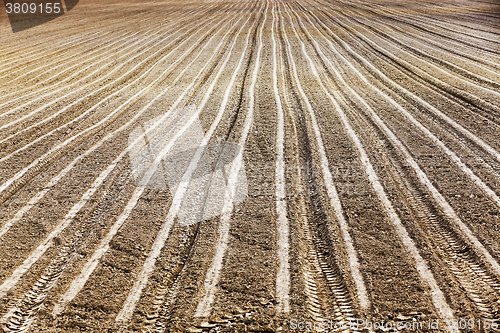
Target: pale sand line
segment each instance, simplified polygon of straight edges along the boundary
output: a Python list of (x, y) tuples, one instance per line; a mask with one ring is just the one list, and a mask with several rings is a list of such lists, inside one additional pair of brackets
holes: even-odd
[[(422, 280), (430, 289), (430, 296), (435, 307), (442, 319), (454, 319), (453, 312), (446, 300), (426, 262), (420, 255), (416, 246), (408, 234), (406, 229), (399, 218), (388, 197), (379, 179), (359, 138), (353, 129), (347, 117), (335, 99), (324, 85), (316, 68), (314, 63), (307, 52), (303, 41), (299, 38), (294, 26), (293, 27), (294, 31), (300, 41), (302, 53), (307, 59), (313, 74), (316, 78), (320, 86), (330, 99), (336, 110), (346, 130), (357, 149), (362, 163), (374, 190), (385, 209), (388, 218), (393, 224), (396, 231), (408, 253), (414, 259), (417, 270)], [(311, 114), (311, 118), (315, 117), (309, 103), (307, 104)], [(298, 79), (296, 70), (294, 67), (294, 76)], [(449, 330), (456, 332), (459, 330)]]
[[(12, 274), (6, 279), (0, 287), (0, 298), (4, 297), (7, 292), (13, 287), (26, 272), (45, 252), (52, 244), (52, 240), (64, 230), (71, 222), (76, 215), (92, 196), (95, 192), (103, 183), (116, 166), (128, 152), (130, 148), (127, 148), (104, 170), (82, 197), (71, 209), (64, 218), (46, 238), (30, 255), (20, 266), (16, 268)], [(118, 130), (110, 134), (105, 138), (109, 139), (116, 133), (124, 129), (132, 123), (132, 120), (129, 123), (123, 126)], [(172, 115), (168, 112), (160, 118), (155, 127), (170, 116)], [(174, 84), (177, 80), (181, 78), (183, 73), (189, 69), (189, 64), (173, 83)], [(206, 44), (195, 59), (190, 63), (194, 63), (198, 58), (201, 53), (209, 44)], [(153, 103), (153, 101), (140, 111), (143, 112)], [(204, 35), (209, 35), (213, 29), (211, 29)], [(190, 53), (190, 49), (188, 49), (185, 53), (186, 54)], [(187, 89), (185, 93), (186, 95), (188, 90)]]
[[(143, 192), (144, 188), (139, 188), (135, 190), (124, 210), (113, 225), (104, 239), (100, 243), (97, 249), (81, 271), (77, 278), (75, 278), (66, 292), (59, 300), (52, 311), (54, 315), (61, 313), (69, 302), (78, 294), (97, 266), (103, 255), (108, 251), (110, 242), (123, 224), (128, 218), (132, 211), (135, 207), (140, 197)], [(203, 105), (198, 108), (188, 121), (164, 147), (155, 159), (141, 181), (141, 183), (147, 183), (151, 178), (164, 157), (173, 146), (177, 140), (189, 127), (198, 117), (199, 113), (208, 99), (207, 96)], [(180, 104), (202, 74), (203, 69), (196, 77), (190, 85), (171, 107), (171, 110), (175, 110)], [(206, 64), (205, 67), (209, 65), (218, 52), (229, 32), (228, 31), (221, 41), (211, 58)], [(205, 94), (210, 97), (211, 89)], [(216, 35), (214, 34), (210, 40)]]
[(263, 29), (267, 18), (267, 11), (269, 3), (266, 2), (265, 14), (259, 34), (259, 45), (251, 83), (249, 90), (249, 101), (248, 112), (243, 127), (242, 133), (239, 140), (240, 152), (231, 165), (231, 169), (225, 194), (224, 203), (219, 224), (219, 236), (217, 240), (215, 254), (210, 267), (207, 272), (203, 286), (201, 289), (203, 295), (201, 300), (198, 304), (194, 317), (206, 318), (210, 315), (215, 298), (218, 283), (223, 262), (223, 258), (227, 250), (229, 239), (230, 221), (233, 209), (233, 201), (236, 185), (238, 181), (237, 177), (240, 170), (243, 166), (243, 152), (249, 132), (253, 123), (255, 96), (255, 87), (260, 67), (260, 63), (263, 45), (262, 40)]
[[(368, 296), (366, 286), (360, 270), (360, 265), (356, 250), (355, 250), (352, 238), (349, 233), (349, 227), (345, 219), (341, 202), (334, 184), (333, 178), (329, 168), (329, 165), (319, 126), (316, 120), (313, 109), (298, 79), (298, 75), (291, 51), (291, 47), (285, 32), (286, 40), (294, 76), (298, 89), (310, 115), (312, 124), (316, 139), (321, 163), (322, 172), (326, 188), (330, 199), (330, 203), (335, 212), (335, 215), (339, 225), (347, 254), (350, 269), (352, 277), (356, 286), (358, 302), (362, 311), (367, 312), (371, 303)], [(295, 28), (292, 21), (292, 26), (295, 32)]]
[[(129, 321), (141, 296), (142, 291), (146, 285), (150, 276), (154, 269), (154, 265), (164, 246), (182, 203), (182, 200), (188, 188), (189, 183), (208, 142), (219, 124), (229, 101), (230, 94), (234, 86), (237, 76), (242, 66), (246, 51), (248, 47), (250, 34), (248, 34), (245, 42), (245, 46), (242, 53), (237, 66), (232, 76), (229, 84), (227, 88), (216, 118), (202, 140), (189, 165), (183, 176), (179, 185), (174, 195), (169, 211), (160, 231), (157, 236), (144, 265), (135, 282), (121, 310), (115, 319), (117, 323), (123, 324)], [(234, 42), (226, 59), (225, 59), (223, 67), (225, 67), (233, 50), (235, 44)], [(222, 71), (217, 74), (217, 79), (213, 81), (209, 91), (213, 89), (214, 85)], [(249, 16), (237, 34), (239, 35), (250, 18)], [(205, 95), (203, 105), (208, 99), (209, 95)], [(251, 31), (255, 23), (249, 29)]]
[(275, 35), (275, 8), (273, 7), (272, 13), (273, 17), (272, 26), (273, 56), (273, 89), (277, 107), (277, 134), (276, 143), (277, 155), (275, 176), (276, 192), (276, 209), (278, 216), (276, 221), (278, 238), (277, 243), (278, 248), (277, 253), (279, 264), (276, 279), (276, 296), (278, 303), (276, 311), (279, 313), (286, 313), (290, 312), (290, 284), (289, 261), (289, 223), (287, 217), (286, 192), (285, 185), (284, 137), (284, 113), (278, 87), (277, 62), (277, 47)]

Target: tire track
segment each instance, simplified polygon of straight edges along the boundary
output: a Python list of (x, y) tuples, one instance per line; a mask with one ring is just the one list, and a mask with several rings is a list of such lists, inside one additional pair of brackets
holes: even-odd
[[(21, 170), (13, 177), (3, 183), (0, 187), (0, 204), (6, 200), (30, 179), (43, 167), (51, 163), (55, 158), (83, 141), (90, 136), (108, 126), (127, 110), (124, 108), (131, 105), (136, 102), (138, 98), (153, 87), (160, 79), (163, 75), (154, 81), (130, 98), (123, 104), (108, 114), (97, 123), (89, 127), (59, 144), (53, 147), (46, 153)], [(110, 95), (97, 104), (92, 107), (95, 108), (106, 100), (122, 91), (139, 80), (154, 69), (151, 67), (146, 72), (124, 87)], [(13, 152), (0, 160), (2, 161), (14, 154)], [(155, 62), (160, 63), (166, 56)], [(191, 48), (193, 49), (197, 44), (195, 43)], [(33, 143), (43, 137), (43, 136), (32, 142)], [(157, 50), (153, 55), (161, 51)]]
[(400, 167), (393, 159), (387, 162), (398, 167), (392, 173), (391, 177), (397, 186), (413, 215), (415, 221), (421, 225), (427, 233), (426, 242), (435, 246), (437, 251), (465, 291), (465, 294), (475, 306), (477, 313), (477, 317), (497, 321), (499, 320), (499, 305), (497, 301), (500, 290), (500, 284), (498, 279), (495, 275), (490, 273), (488, 268), (469, 245), (467, 241), (451, 227), (442, 223), (444, 217), (433, 212), (424, 199), (427, 195), (418, 191), (416, 186), (409, 182), (413, 178)]
[[(0, 202), (6, 209), (1, 218), (0, 239), (6, 251), (0, 289), (3, 330), (14, 332), (65, 330), (168, 332), (181, 331), (199, 332), (243, 330), (291, 330), (291, 318), (347, 324), (356, 318), (401, 320), (448, 319), (465, 317), (492, 321), (500, 321), (500, 274), (496, 222), (500, 220), (500, 152), (495, 129), (500, 126), (499, 60), (495, 37), (499, 34), (492, 1), (426, 0), (422, 2), (317, 0), (181, 3), (170, 0), (158, 3), (89, 3), (59, 21), (42, 28), (2, 39), (1, 51), (0, 146)], [(252, 164), (272, 160), (271, 170), (251, 170), (257, 194), (233, 214), (238, 169), (243, 166), (243, 149), (232, 163), (229, 184), (221, 196), (225, 196), (223, 214), (205, 224), (186, 227), (174, 221), (205, 148), (215, 137), (238, 140)], [(165, 143), (144, 181), (160, 166), (162, 154), (181, 148), (176, 140), (187, 135), (198, 117), (207, 131), (175, 193), (134, 189), (127, 158), (130, 148), (125, 141), (134, 124), (154, 118), (156, 123), (142, 132), (157, 133), (166, 125), (175, 138)], [(363, 186), (363, 193), (350, 193), (353, 184)], [(360, 331), (349, 325), (339, 331)], [(374, 263), (378, 256), (389, 260)], [(53, 165), (45, 176), (40, 172)]]
[[(314, 183), (314, 176), (308, 172), (301, 176), (302, 172), (298, 166), (297, 173), (300, 179), (297, 190), (299, 194), (299, 218), (301, 226), (302, 255), (304, 262), (303, 271), (305, 292), (308, 299), (308, 310), (314, 320), (319, 321), (333, 317), (339, 326), (346, 323), (353, 318), (354, 308), (350, 293), (345, 284), (344, 279), (334, 259), (327, 258), (327, 254), (332, 247), (325, 224), (321, 224), (314, 227), (309, 224), (307, 211), (315, 212), (319, 210), (312, 201), (307, 205), (305, 197), (313, 197), (301, 184)], [(339, 225), (347, 254), (351, 275), (357, 290), (357, 301), (362, 312), (366, 312), (370, 305), (363, 279), (359, 270), (359, 261), (348, 231), (340, 199), (333, 182), (319, 128), (311, 106), (299, 80), (295, 63), (286, 31), (282, 27), (283, 41), (286, 45), (288, 63), (290, 67), (289, 73), (294, 73), (290, 81), (296, 83), (301, 99), (307, 108), (316, 140), (316, 148), (319, 152), (323, 180), (326, 186), (331, 205), (334, 209), (337, 221)], [(301, 160), (307, 165), (311, 158), (311, 147), (297, 141), (298, 147), (302, 146), (306, 156), (297, 160)], [(299, 116), (303, 134), (307, 138), (307, 125), (303, 123), (305, 116)], [(287, 11), (291, 24), (291, 28), (296, 33), (289, 11)], [(295, 134), (295, 140), (298, 140), (297, 125), (293, 125)], [(313, 184), (309, 186), (316, 188), (318, 186)], [(312, 205), (309, 210), (305, 208)], [(300, 141), (305, 142), (311, 139)], [(299, 105), (302, 103), (298, 100)]]
[[(486, 250), (475, 238), (459, 239), (453, 233), (453, 229), (447, 231), (441, 228), (435, 215), (430, 214), (423, 206), (421, 196), (417, 196), (413, 193), (403, 192), (408, 201), (413, 209), (420, 208), (416, 214), (424, 220), (417, 220), (433, 228), (428, 230), (438, 234), (438, 247), (443, 253), (455, 260), (452, 265), (445, 258), (445, 262), (452, 266), (451, 270), (457, 275), (458, 279), (464, 287), (480, 312), (485, 318), (494, 319), (498, 309), (488, 309), (488, 305), (484, 303), (492, 289), (498, 288), (495, 275), (499, 276), (496, 266), (498, 265), (491, 256), (485, 255)], [(439, 209), (447, 220), (457, 224), (462, 231), (462, 237), (466, 237), (472, 234), (468, 229), (463, 232), (465, 226), (459, 219), (446, 201), (433, 186), (401, 143), (376, 114), (374, 110), (355, 93), (345, 82), (338, 72), (330, 64), (330, 69), (335, 72), (337, 80), (341, 81), (343, 85), (364, 107), (372, 120), (401, 153), (403, 157), (418, 176), (420, 183), (427, 187), (427, 191), (434, 199)], [(474, 287), (474, 282), (479, 278), (485, 277), (485, 281), (481, 280), (483, 287)], [(477, 252), (488, 259), (486, 265), (477, 259)], [(456, 156), (448, 150), (455, 158), (454, 162), (464, 165)], [(495, 274), (488, 273), (487, 267), (493, 267)], [(437, 139), (427, 130), (426, 134), (430, 134), (432, 138)], [(441, 142), (440, 148), (447, 149)], [(495, 194), (497, 204), (500, 202)], [(466, 255), (459, 255), (465, 251)], [(402, 182), (401, 176), (398, 182)], [(463, 270), (466, 266), (468, 270)], [(475, 267), (472, 271), (470, 267)]]
[(260, 68), (260, 64), (263, 46), (262, 39), (264, 26), (267, 19), (267, 13), (269, 4), (266, 0), (266, 7), (264, 10), (264, 18), (260, 27), (258, 44), (254, 70), (252, 74), (252, 78), (249, 89), (249, 102), (247, 112), (238, 144), (241, 149), (232, 163), (225, 192), (223, 208), (220, 216), (218, 236), (215, 247), (215, 253), (210, 266), (206, 274), (204, 284), (201, 290), (201, 296), (195, 311), (194, 317), (203, 321), (210, 315), (217, 291), (217, 286), (223, 264), (223, 258), (228, 247), (229, 239), (230, 221), (234, 204), (233, 200), (236, 187), (239, 170), (243, 167), (243, 153), (248, 135), (253, 123), (253, 117), (255, 98), (255, 87)]
[[(340, 199), (333, 183), (331, 173), (329, 170), (328, 162), (321, 137), (320, 130), (315, 117), (312, 106), (308, 103), (308, 99), (304, 91), (300, 88), (299, 89), (300, 94), (306, 105), (311, 118), (315, 133), (318, 148), (320, 152), (324, 180), (329, 190), (329, 195), (332, 199), (331, 205), (336, 209), (336, 216), (342, 229), (344, 240), (347, 248), (352, 248), (350, 256), (351, 269), (355, 279), (359, 279), (362, 281), (361, 275), (359, 272), (359, 265), (358, 260), (356, 257), (354, 248), (352, 244), (352, 240), (348, 234), (346, 222), (342, 211)], [(366, 295), (362, 296), (366, 291), (366, 287), (362, 286), (362, 282), (358, 282), (356, 283), (358, 291), (361, 295), (359, 300), (363, 309), (367, 309), (369, 305), (369, 302)], [(294, 74), (294, 82), (301, 88), (300, 82), (298, 78), (297, 71), (291, 52), (290, 42), (287, 40), (287, 45), (292, 69)], [(288, 13), (292, 28), (297, 37), (298, 36), (293, 22), (289, 12)], [(363, 298), (367, 298), (364, 301)]]
[(131, 175), (129, 171), (121, 171), (113, 176), (109, 181), (101, 196), (93, 204), (86, 215), (82, 219), (83, 222), (79, 229), (67, 243), (62, 248), (57, 255), (42, 272), (41, 276), (33, 286), (25, 293), (23, 298), (3, 316), (4, 330), (8, 332), (27, 332), (38, 317), (38, 313), (44, 304), (48, 295), (76, 256), (84, 244), (85, 240), (92, 234), (95, 227), (106, 215), (107, 210), (113, 205), (129, 180)]
[[(21, 265), (17, 267), (11, 275), (6, 279), (0, 287), (0, 298), (5, 297), (6, 293), (13, 287), (30, 268), (46, 251), (51, 245), (54, 238), (58, 236), (64, 229), (68, 227), (78, 212), (82, 209), (97, 190), (122, 159), (126, 156), (130, 148), (123, 150), (120, 154), (95, 180), (90, 187), (81, 198), (70, 210), (59, 224), (52, 231), (47, 237), (29, 256)], [(108, 141), (113, 135), (130, 126), (137, 117), (136, 117), (115, 132), (110, 134), (101, 141), (103, 142)], [(166, 120), (168, 115), (174, 118), (179, 115), (168, 112), (157, 122), (155, 127), (162, 121)], [(213, 28), (207, 31), (206, 35), (209, 36), (217, 25)], [(144, 112), (153, 102), (152, 102), (142, 109), (140, 113)], [(183, 72), (181, 72), (177, 78), (179, 80), (182, 76)], [(188, 90), (187, 89), (183, 95), (187, 94)], [(224, 25), (218, 28), (220, 31)], [(193, 62), (198, 58), (196, 58), (191, 61)], [(185, 52), (189, 53), (190, 49)], [(213, 39), (215, 35), (213, 35), (211, 39)], [(187, 70), (189, 66), (184, 68)], [(175, 80), (172, 85), (176, 82)]]
[[(101, 258), (107, 251), (109, 247), (109, 243), (129, 216), (143, 192), (145, 188), (137, 188), (128, 202), (124, 210), (101, 242), (91, 258), (83, 268), (80, 274), (72, 283), (68, 290), (61, 298), (52, 312), (56, 315), (61, 313), (66, 305), (76, 296), (97, 266)], [(198, 116), (203, 106), (206, 102), (211, 93), (211, 88), (206, 93), (206, 94), (201, 106), (195, 110), (193, 115), (188, 115), (189, 119), (182, 120), (181, 123), (185, 122), (172, 139), (165, 145), (153, 164), (144, 176), (144, 180), (140, 183), (147, 183), (157, 168), (163, 157), (172, 147), (175, 142), (186, 130)], [(210, 59), (206, 63), (204, 67), (186, 90), (177, 100), (171, 108), (169, 112), (176, 109), (185, 98), (188, 92), (192, 90), (196, 82), (201, 76), (206, 68), (212, 63), (212, 68), (210, 72), (214, 70), (215, 66), (219, 60), (215, 61), (216, 56), (228, 45), (230, 38), (228, 38), (230, 31), (228, 31), (219, 43), (218, 47)], [(218, 75), (220, 75), (225, 66), (224, 64), (219, 70)], [(217, 81), (217, 77), (211, 84), (212, 88)], [(226, 38), (225, 47), (222, 47)], [(239, 19), (234, 25), (238, 25)], [(211, 39), (215, 36), (214, 34)]]
[[(192, 251), (198, 232), (200, 223), (196, 223), (189, 232), (190, 234), (185, 238), (181, 248), (184, 249), (178, 257), (177, 264), (171, 268), (172, 272), (164, 282), (160, 286), (156, 288), (153, 308), (148, 314), (147, 321), (142, 330), (144, 332), (152, 331), (161, 332), (165, 332), (165, 324), (169, 317), (169, 310), (168, 306), (174, 302), (177, 292), (175, 291), (180, 287), (179, 278), (185, 270), (186, 264)], [(206, 132), (204, 140), (206, 144), (217, 127), (227, 107), (231, 93), (236, 82), (237, 74), (241, 72), (246, 53), (249, 45), (250, 33), (253, 29), (252, 35), (254, 40), (257, 32), (258, 24), (257, 19), (250, 28), (245, 41), (245, 45), (237, 66), (226, 89), (216, 120), (212, 123), (211, 128)], [(176, 212), (172, 212), (172, 209), (179, 209), (173, 206), (174, 202), (181, 201), (174, 198), (171, 209), (167, 218), (167, 224), (173, 225)], [(187, 179), (191, 177), (189, 169), (183, 177)], [(168, 234), (161, 237), (164, 238), (161, 248), (164, 247)], [(190, 163), (194, 165), (198, 162), (194, 160)], [(178, 197), (184, 195), (179, 192)], [(202, 142), (201, 149), (204, 146)], [(128, 316), (131, 317), (130, 311)], [(168, 219), (171, 215), (171, 220)]]
[[(175, 194), (165, 222), (163, 223), (162, 228), (156, 238), (149, 255), (139, 275), (120, 312), (115, 320), (119, 324), (125, 324), (131, 317), (142, 292), (154, 268), (154, 264), (159, 256), (172, 227), (176, 216), (180, 208), (180, 205), (185, 194), (190, 180), (203, 153), (207, 144), (222, 118), (228, 102), (231, 90), (236, 80), (236, 76), (242, 65), (249, 39), (250, 34), (248, 34), (246, 40), (245, 48), (239, 61), (238, 66), (233, 75), (216, 118), (207, 132), (182, 178), (179, 186)], [(223, 67), (227, 64), (233, 48), (235, 44), (233, 44), (229, 53), (224, 62)], [(203, 102), (209, 101), (207, 94)], [(214, 88), (214, 80), (210, 90)], [(223, 73), (221, 69), (217, 76)], [(248, 23), (248, 18), (244, 25)], [(238, 33), (241, 33), (242, 27)]]
[[(437, 312), (442, 319), (453, 319), (453, 312), (446, 300), (426, 262), (421, 256), (413, 241), (410, 237), (407, 232), (389, 199), (380, 181), (358, 136), (354, 131), (346, 115), (332, 94), (335, 94), (337, 98), (342, 98), (333, 86), (329, 85), (330, 89), (326, 88), (312, 60), (306, 51), (305, 45), (300, 39), (302, 53), (307, 59), (312, 72), (324, 92), (330, 99), (340, 117), (345, 128), (357, 149), (369, 179), (386, 213), (388, 218), (392, 223), (401, 241), (409, 254), (415, 262), (415, 265), (422, 281), (432, 290), (431, 294), (431, 298)], [(311, 107), (311, 113), (313, 112)]]

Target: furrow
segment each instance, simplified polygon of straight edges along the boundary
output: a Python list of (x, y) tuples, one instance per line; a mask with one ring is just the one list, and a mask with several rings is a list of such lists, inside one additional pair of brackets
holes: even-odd
[[(63, 142), (53, 147), (46, 153), (18, 172), (12, 177), (0, 185), (0, 204), (6, 200), (29, 180), (36, 175), (41, 168), (49, 164), (60, 155), (82, 142), (92, 135), (100, 131), (108, 126), (120, 116), (133, 104), (142, 96), (149, 91), (162, 79), (165, 74), (158, 76), (154, 81), (131, 97), (123, 104), (119, 107), (115, 109), (97, 123), (74, 135)], [(117, 95), (133, 84), (140, 81), (145, 76), (153, 70), (153, 66), (140, 76), (135, 79), (124, 87), (110, 95), (92, 107), (95, 108), (114, 95)], [(161, 63), (170, 53), (155, 61), (155, 64)], [(190, 50), (194, 49), (198, 44), (194, 43)], [(149, 57), (150, 58), (162, 50), (159, 50)], [(204, 40), (208, 34), (199, 39)], [(5, 157), (0, 160), (1, 161), (5, 160)], [(32, 143), (40, 139), (40, 138), (32, 142)], [(12, 153), (6, 156), (14, 154)]]
[[(107, 251), (109, 247), (109, 243), (129, 216), (137, 203), (145, 188), (139, 187), (134, 192), (128, 202), (124, 210), (117, 219), (106, 235), (101, 241), (96, 250), (92, 256), (83, 268), (78, 276), (71, 284), (69, 288), (66, 292), (60, 299), (53, 312), (56, 315), (62, 312), (67, 304), (74, 298), (83, 287), (85, 283), (97, 266), (101, 258)], [(161, 151), (143, 177), (142, 183), (147, 184), (161, 162), (161, 160), (168, 152), (176, 141), (189, 127), (196, 119), (201, 111), (202, 106), (193, 110), (193, 114), (183, 115), (183, 119), (179, 119), (179, 124), (172, 124), (177, 128), (174, 136), (162, 147)], [(205, 69), (212, 65), (212, 69), (217, 63), (216, 59), (222, 47), (229, 42), (228, 34), (232, 31), (228, 31), (219, 43), (217, 48), (213, 54), (211, 59), (208, 60), (203, 69), (172, 106), (168, 112), (175, 112), (176, 110), (184, 100), (186, 96), (193, 88), (202, 75)], [(164, 115), (153, 127), (148, 129), (148, 133), (155, 127), (159, 125), (166, 126), (160, 122), (166, 120)], [(215, 33), (211, 38), (215, 38)]]
[[(147, 322), (142, 329), (143, 332), (164, 332), (170, 313), (169, 306), (173, 304), (180, 285), (179, 278), (184, 271), (188, 260), (195, 242), (199, 227), (199, 223), (197, 223), (188, 229), (186, 237), (182, 240), (189, 245), (182, 244), (178, 247), (184, 249), (175, 261), (176, 263), (170, 267), (168, 277), (156, 290), (155, 302), (153, 308), (149, 313), (151, 318), (148, 318)], [(230, 95), (235, 83), (237, 76), (241, 71), (244, 59), (249, 45), (250, 31), (245, 39), (245, 45), (237, 66), (233, 74), (226, 90), (215, 121), (212, 124), (205, 136), (206, 143), (218, 125), (222, 116), (226, 110)], [(239, 36), (250, 18), (249, 17), (239, 30), (236, 36)], [(256, 20), (248, 31), (256, 30)], [(172, 206), (182, 194), (179, 192), (173, 201)], [(191, 177), (189, 174), (189, 166), (183, 178)], [(195, 158), (190, 162), (193, 166), (198, 163)], [(176, 207), (172, 207), (167, 216), (174, 216), (172, 212), (172, 208), (176, 209)], [(228, 60), (234, 47), (233, 43), (226, 62)], [(205, 197), (209, 194), (205, 190)], [(173, 220), (170, 222), (173, 227)], [(203, 144), (199, 147), (203, 149)], [(162, 237), (168, 236), (168, 234)]]
[[(443, 319), (453, 319), (453, 312), (446, 300), (426, 262), (422, 257), (395, 210), (384, 189), (358, 136), (354, 131), (350, 122), (342, 109), (333, 95), (340, 99), (342, 99), (334, 85), (330, 85), (327, 80), (325, 80), (330, 89), (327, 88), (323, 82), (314, 63), (307, 52), (304, 43), (300, 40), (302, 53), (308, 61), (309, 66), (318, 83), (330, 100), (338, 114), (346, 130), (354, 144), (359, 154), (367, 175), (387, 215), (387, 217), (392, 223), (402, 243), (405, 247), (409, 255), (413, 258), (422, 282), (426, 284), (432, 291), (432, 301), (439, 316)], [(449, 330), (454, 332), (454, 329)]]
[[(52, 231), (47, 237), (29, 256), (21, 265), (14, 270), (13, 274), (6, 279), (0, 287), (0, 296), (5, 296), (6, 292), (12, 288), (38, 259), (42, 256), (51, 245), (54, 238), (58, 236), (64, 229), (68, 227), (76, 215), (86, 204), (105, 180), (128, 153), (130, 149), (130, 146), (119, 154), (111, 164), (107, 166), (95, 180), (90, 187), (81, 198), (70, 210), (63, 219)], [(97, 146), (101, 145), (105, 142), (131, 125), (136, 118), (142, 113), (146, 111), (152, 104), (154, 100), (147, 105), (129, 122), (113, 133), (108, 134)], [(154, 130), (160, 123), (165, 122), (168, 124), (167, 117), (171, 116), (170, 121), (174, 121), (179, 115), (177, 109), (172, 112), (167, 112), (146, 132), (148, 133)], [(183, 73), (189, 68), (188, 64), (181, 73), (177, 77), (170, 86), (176, 83), (181, 78)], [(213, 28), (206, 32), (207, 37), (217, 26), (216, 24)], [(181, 100), (186, 95), (191, 87), (189, 87), (180, 98)], [(169, 90), (167, 89), (155, 98), (155, 100), (159, 98)], [(211, 43), (207, 43), (203, 48), (204, 49)], [(190, 53), (189, 48), (184, 54)], [(223, 23), (219, 28), (219, 31), (224, 25)], [(196, 61), (197, 57), (195, 57), (192, 62)], [(171, 109), (175, 109), (174, 105)], [(215, 35), (210, 38), (213, 39)], [(202, 53), (200, 51), (198, 56)], [(168, 71), (170, 67), (165, 70)]]

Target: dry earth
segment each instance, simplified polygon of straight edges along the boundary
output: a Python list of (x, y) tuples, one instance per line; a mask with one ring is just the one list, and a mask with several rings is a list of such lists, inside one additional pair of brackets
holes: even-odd
[[(43, 25), (12, 34), (5, 10), (0, 13), (0, 317), (4, 332), (297, 332), (295, 323), (328, 321), (338, 325), (358, 318), (373, 323), (424, 322), (423, 327), (401, 331), (483, 331), (500, 317), (500, 3), (474, 0), (370, 0), (140, 1), (82, 0), (72, 11)], [(243, 157), (229, 162), (227, 184), (222, 190), (221, 214), (186, 226), (178, 219), (185, 193), (166, 186), (138, 186), (133, 176), (129, 140), (135, 128), (160, 118), (176, 136), (189, 139), (192, 120), (201, 126), (204, 145), (227, 141), (240, 146)], [(237, 161), (243, 162), (248, 187), (246, 200), (236, 201), (232, 188), (239, 187)], [(192, 154), (186, 163), (173, 159), (187, 183), (196, 177), (186, 166), (197, 162)], [(175, 139), (170, 150), (178, 153), (187, 147)], [(428, 320), (441, 322), (438, 330), (427, 328)], [(363, 332), (366, 328), (347, 327), (344, 331)], [(457, 327), (444, 325), (456, 319)]]

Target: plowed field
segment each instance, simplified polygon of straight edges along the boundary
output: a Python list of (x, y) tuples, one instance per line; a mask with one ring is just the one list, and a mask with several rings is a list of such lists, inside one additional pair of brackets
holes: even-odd
[(491, 331), (500, 321), (500, 6), (498, 2), (469, 0), (365, 0), (143, 1), (82, 0), (70, 12), (44, 24), (13, 34), (5, 11), (0, 12), (0, 325), (5, 332), (288, 332), (298, 331), (393, 332)]

